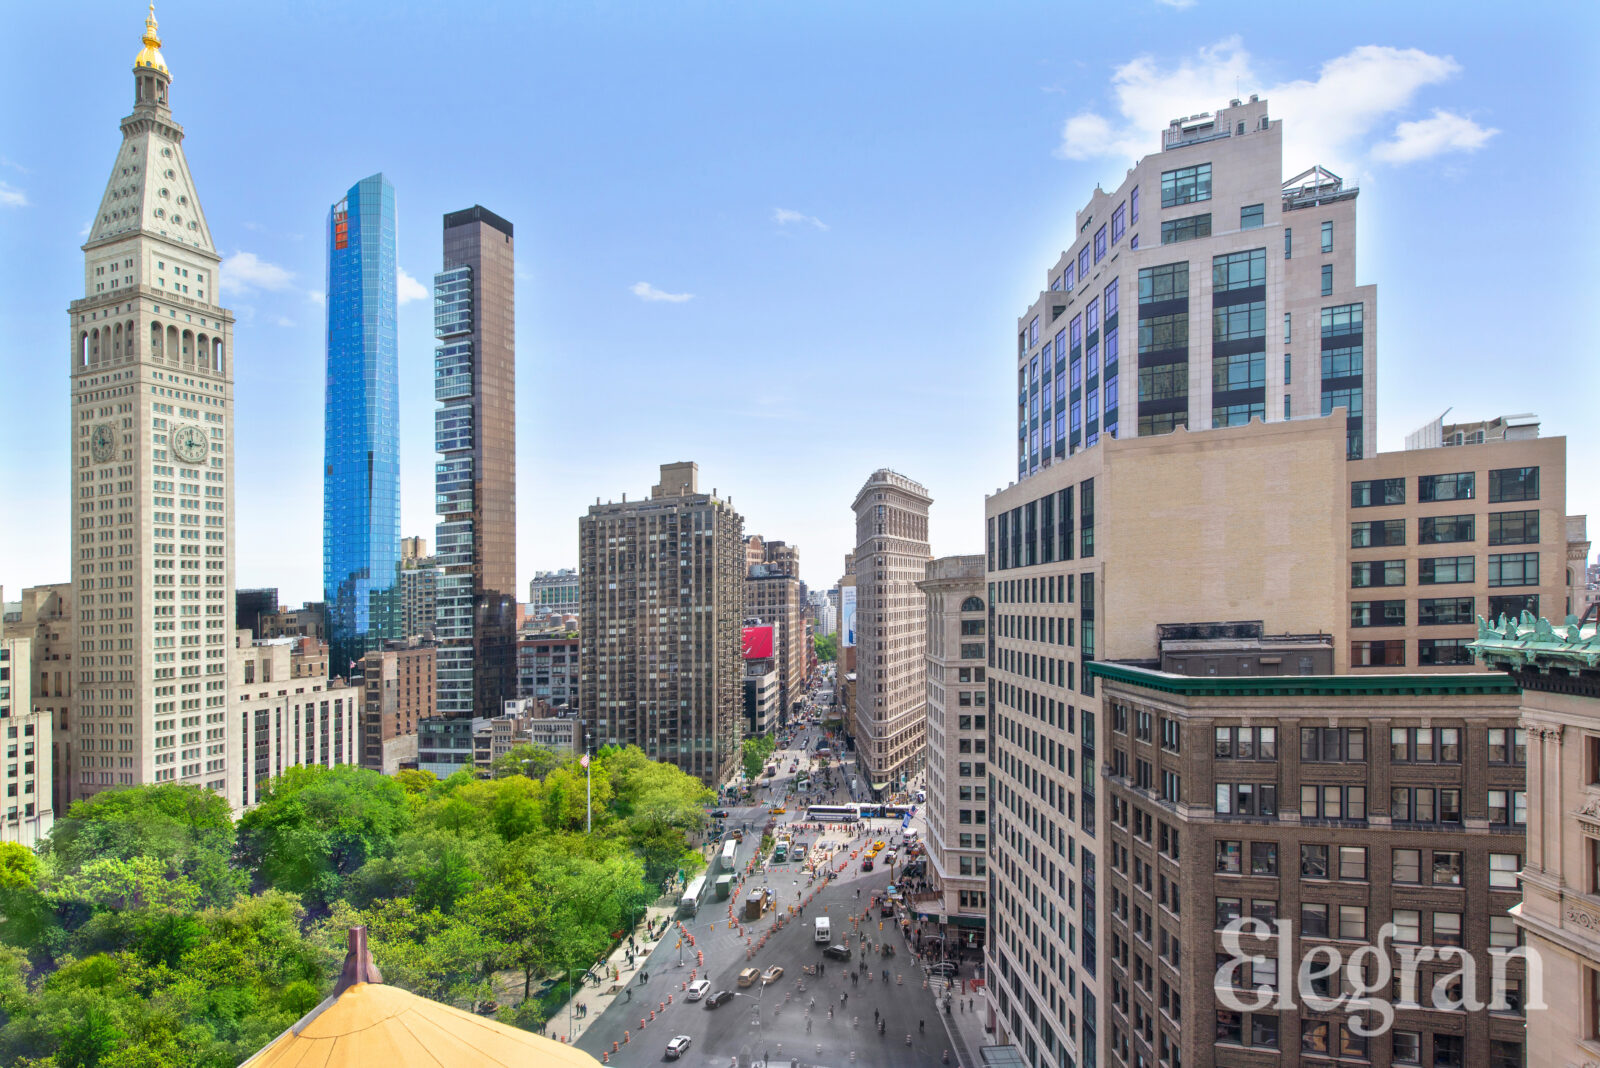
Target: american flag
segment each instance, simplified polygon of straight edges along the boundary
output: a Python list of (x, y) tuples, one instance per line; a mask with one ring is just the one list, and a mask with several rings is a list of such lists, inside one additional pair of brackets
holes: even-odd
[(580, 763), (582, 767), (586, 769), (589, 767), (590, 761), (589, 755), (586, 752), (581, 758)]

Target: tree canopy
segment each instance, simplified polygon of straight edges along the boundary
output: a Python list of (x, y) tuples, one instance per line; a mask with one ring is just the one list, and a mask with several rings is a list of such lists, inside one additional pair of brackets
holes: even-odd
[(495, 779), (477, 779), (463, 772), (443, 781), (420, 771), (388, 777), (357, 767), (296, 767), (268, 785), (259, 804), (235, 822), (223, 797), (172, 784), (111, 790), (73, 805), (37, 850), (0, 843), (0, 1063), (45, 1068), (151, 1068), (168, 1065), (236, 1065), (322, 1000), (336, 978), (347, 928), (363, 922), (387, 980), (432, 998), (476, 1011), (493, 1001), (505, 1021), (537, 1030), (566, 994), (539, 979), (588, 969), (643, 912), (667, 873), (703, 863), (689, 841), (703, 826), (711, 791), (673, 766), (654, 762), (636, 748), (604, 748), (585, 771), (577, 762), (531, 747)]

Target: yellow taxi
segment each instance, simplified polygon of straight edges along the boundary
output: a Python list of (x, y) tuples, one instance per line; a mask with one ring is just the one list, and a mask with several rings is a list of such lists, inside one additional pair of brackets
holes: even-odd
[(769, 808), (769, 814), (776, 815), (781, 815), (786, 814), (786, 807), (780, 805)]
[(874, 855), (886, 848), (886, 844), (882, 839), (874, 842), (871, 847), (871, 851)]

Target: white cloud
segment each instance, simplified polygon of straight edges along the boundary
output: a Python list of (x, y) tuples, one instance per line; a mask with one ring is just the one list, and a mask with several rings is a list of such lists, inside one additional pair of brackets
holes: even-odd
[(224, 293), (242, 294), (262, 290), (278, 292), (291, 288), (295, 275), (286, 269), (261, 259), (253, 253), (240, 251), (223, 259), (221, 266), (221, 288)]
[(4, 182), (0, 182), (0, 206), (9, 207), (27, 207), (29, 203), (25, 192)]
[(326, 296), (324, 292), (320, 290), (307, 290), (307, 298), (313, 303), (319, 305), (325, 305)]
[(1393, 139), (1374, 146), (1373, 157), (1381, 161), (1400, 164), (1413, 162), (1451, 151), (1475, 151), (1483, 147), (1499, 130), (1480, 126), (1470, 118), (1436, 108), (1431, 118), (1399, 123), (1395, 129)]
[(691, 300), (694, 295), (690, 293), (672, 293), (661, 290), (647, 282), (640, 281), (630, 287), (630, 291), (639, 298), (648, 302), (662, 302), (681, 303)]
[(830, 227), (817, 217), (804, 214), (790, 209), (776, 208), (773, 215), (773, 220), (780, 225), (792, 223), (808, 224), (820, 230), (827, 231)]
[(1137, 57), (1117, 68), (1111, 78), (1115, 118), (1087, 110), (1066, 120), (1056, 155), (1068, 159), (1135, 158), (1158, 149), (1160, 132), (1175, 117), (1213, 110), (1229, 99), (1255, 92), (1269, 99), (1272, 117), (1284, 119), (1285, 168), (1292, 173), (1314, 163), (1349, 168), (1364, 153), (1366, 140), (1387, 117), (1410, 104), (1419, 89), (1448, 80), (1461, 69), (1453, 58), (1410, 49), (1365, 44), (1323, 63), (1315, 80), (1300, 79), (1268, 84), (1257, 74), (1250, 54), (1236, 35), (1203, 48), (1172, 66), (1163, 66), (1149, 55)]
[(403, 305), (415, 300), (426, 299), (429, 295), (428, 290), (404, 269), (399, 269), (397, 273), (397, 303)]
[(1181, 10), (1195, 6), (1197, 0), (1157, 0), (1158, 3), (1171, 8)]
[(275, 321), (277, 326), (287, 328), (292, 327), (296, 324), (286, 317), (278, 316)]

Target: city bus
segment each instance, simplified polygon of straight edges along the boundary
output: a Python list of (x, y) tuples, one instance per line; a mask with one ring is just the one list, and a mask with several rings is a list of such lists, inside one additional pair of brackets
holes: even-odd
[(689, 885), (679, 903), (679, 913), (686, 913), (692, 916), (696, 914), (705, 896), (707, 882), (705, 876), (697, 876)]
[(812, 805), (807, 808), (807, 819), (816, 822), (845, 822), (857, 820), (859, 816), (859, 806), (852, 804), (843, 804), (839, 805)]
[(730, 838), (723, 844), (720, 857), (721, 868), (725, 872), (734, 872), (736, 865), (737, 842)]

